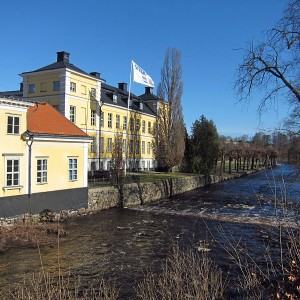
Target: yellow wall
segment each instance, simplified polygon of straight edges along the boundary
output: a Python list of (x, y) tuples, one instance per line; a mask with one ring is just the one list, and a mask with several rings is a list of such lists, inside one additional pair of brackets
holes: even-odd
[[(64, 111), (67, 118), (69, 118), (69, 106), (76, 106), (75, 124), (81, 129), (92, 137), (97, 138), (100, 134), (104, 139), (103, 152), (100, 154), (102, 159), (111, 159), (111, 153), (107, 153), (107, 142), (110, 137), (114, 142), (114, 136), (116, 132), (121, 131), (126, 139), (126, 130), (123, 130), (123, 117), (127, 115), (127, 108), (122, 107), (115, 105), (110, 105), (104, 104), (102, 110), (104, 113), (104, 126), (99, 130), (96, 125), (91, 125), (91, 110), (97, 111), (97, 101), (100, 100), (101, 92), (98, 78), (81, 74), (64, 69), (35, 73), (27, 73), (23, 75), (26, 84), (28, 89), (30, 84), (35, 83), (35, 93), (27, 93), (27, 97), (32, 98), (37, 97), (38, 100), (47, 102), (53, 105), (66, 105), (64, 109), (60, 108), (60, 112)], [(128, 137), (127, 148), (128, 152), (127, 157), (142, 159), (145, 158), (150, 159), (154, 159), (152, 148), (152, 144), (153, 138), (152, 133), (148, 133), (148, 122), (151, 122), (151, 129), (156, 121), (155, 116), (148, 115), (141, 112), (137, 112), (131, 111), (127, 121), (128, 127), (130, 123), (130, 117), (134, 117), (134, 126), (136, 126), (136, 119), (140, 119), (140, 129), (133, 131), (128, 130)], [(136, 140), (140, 140), (140, 150), (138, 155), (135, 150), (133, 154), (129, 154), (129, 144), (131, 139), (134, 140), (134, 145), (136, 145)], [(95, 144), (96, 149), (94, 153), (90, 151), (91, 147), (89, 145), (89, 152), (88, 157), (91, 159), (96, 159), (98, 155), (99, 144), (97, 140)], [(61, 81), (60, 91), (53, 91), (53, 81)], [(113, 119), (112, 124), (112, 128), (108, 128), (108, 113), (112, 113)], [(116, 114), (120, 115), (120, 129), (116, 129)], [(76, 84), (76, 91), (71, 91), (70, 88), (72, 82)], [(41, 83), (45, 83), (47, 87), (46, 91), (41, 91)], [(96, 98), (91, 95), (91, 89), (96, 89)], [(145, 141), (145, 154), (142, 154), (142, 142)], [(147, 146), (149, 141), (151, 144), (151, 151), (148, 155)], [(142, 132), (142, 120), (145, 120), (145, 132)], [(96, 115), (97, 120), (100, 115)]]
[[(83, 143), (67, 142), (60, 142), (55, 140), (53, 141), (34, 141), (32, 145), (32, 193), (44, 192), (58, 190), (70, 189), (82, 187), (84, 186), (84, 169), (84, 147)], [(47, 159), (47, 165), (48, 169), (47, 176), (47, 183), (37, 183), (37, 159)], [(69, 181), (69, 158), (77, 158), (78, 169), (77, 176), (77, 180), (73, 181)]]
[[(21, 138), (21, 134), (26, 131), (26, 114), (27, 108), (21, 108), (2, 105), (0, 100), (0, 118), (1, 122), (0, 133), (0, 185), (0, 197), (9, 196), (20, 195), (26, 193), (26, 179), (27, 181), (26, 166), (27, 163), (26, 158), (26, 146), (25, 142)], [(20, 160), (20, 184), (21, 188), (10, 187), (9, 189), (5, 189), (6, 183), (6, 166), (5, 162), (8, 157), (18, 157)], [(19, 134), (7, 134), (7, 119), (8, 115), (13, 116), (18, 116), (20, 121), (20, 127)], [(11, 156), (16, 155), (18, 156)]]
[[(31, 97), (31, 96), (35, 97), (37, 96), (41, 97), (46, 95), (50, 95), (52, 96), (56, 95), (60, 93), (60, 91), (57, 91), (53, 90), (53, 81), (60, 81), (61, 79), (61, 72), (57, 71), (52, 72), (38, 73), (33, 73), (29, 75), (27, 74), (28, 81), (27, 83), (28, 91), (28, 95), (26, 96)], [(30, 83), (31, 84), (35, 84), (35, 91), (34, 93), (30, 93), (29, 88)]]
[[(65, 139), (61, 137), (45, 140), (35, 137), (31, 147), (32, 151), (31, 170), (31, 193), (35, 193), (86, 187), (87, 173), (87, 153), (88, 141)], [(9, 197), (29, 194), (29, 148), (26, 144), (25, 137), (25, 133), (27, 129), (27, 122), (26, 117), (27, 109), (31, 104), (27, 103), (28, 106), (15, 104), (11, 105), (7, 104), (9, 101), (5, 99), (4, 103), (0, 98), (0, 118), (2, 122), (0, 129), (0, 197)], [(19, 175), (19, 185), (6, 187), (6, 159), (18, 159), (20, 163)], [(47, 159), (47, 183), (37, 183), (37, 159)], [(13, 134), (7, 133), (7, 116), (14, 116), (20, 119), (19, 133)], [(77, 180), (69, 180), (69, 158), (77, 158)]]
[[(146, 158), (153, 158), (152, 143), (153, 138), (152, 133), (153, 127), (156, 120), (154, 116), (149, 115), (133, 111), (130, 111), (128, 117), (127, 124), (128, 128), (127, 147), (128, 153), (127, 157), (132, 158), (137, 158), (141, 159)], [(123, 132), (123, 139), (126, 139), (126, 130), (123, 129), (123, 117), (127, 117), (127, 109), (117, 107), (113, 106), (109, 106), (103, 105), (102, 111), (104, 114), (104, 125), (101, 129), (101, 137), (104, 137), (104, 153), (100, 156), (103, 158), (111, 158), (111, 153), (107, 153), (108, 138), (112, 138), (113, 143), (114, 141), (114, 136), (116, 132)], [(134, 148), (136, 144), (135, 142), (138, 141), (140, 142), (140, 150), (138, 155), (135, 149), (133, 154), (129, 153), (129, 146), (130, 140), (134, 140)], [(108, 115), (110, 112), (112, 115), (112, 128), (108, 128)], [(120, 114), (120, 129), (116, 128), (116, 116)], [(134, 122), (134, 131), (130, 131), (130, 118), (132, 118)], [(151, 144), (151, 149), (150, 156), (147, 152), (147, 144), (149, 141)], [(146, 142), (145, 143), (145, 152), (146, 153), (142, 154), (142, 141)], [(140, 120), (140, 127), (137, 131), (136, 124), (136, 119)], [(142, 123), (143, 119), (145, 122), (145, 132), (142, 131)], [(151, 124), (151, 133), (148, 132), (148, 122), (152, 123)]]

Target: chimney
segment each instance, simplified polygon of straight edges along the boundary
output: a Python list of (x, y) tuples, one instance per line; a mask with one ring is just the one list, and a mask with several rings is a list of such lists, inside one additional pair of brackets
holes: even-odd
[(118, 84), (119, 90), (120, 88), (123, 92), (127, 92), (127, 83), (121, 82), (123, 83), (118, 83)]
[(153, 94), (153, 88), (151, 87), (145, 87), (145, 94)]
[(59, 52), (57, 52), (57, 62), (61, 62), (62, 61), (68, 63), (69, 63), (69, 59), (70, 53), (63, 51)]
[(90, 72), (90, 76), (91, 75), (99, 79), (100, 79), (100, 73), (98, 72)]

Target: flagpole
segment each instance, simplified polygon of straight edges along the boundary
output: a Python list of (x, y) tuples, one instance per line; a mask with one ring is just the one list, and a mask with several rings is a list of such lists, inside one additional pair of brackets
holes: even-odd
[(128, 156), (127, 158), (128, 148), (128, 136), (129, 118), (129, 106), (131, 93), (132, 75), (132, 71), (133, 61), (131, 61), (130, 70), (130, 75), (129, 86), (128, 97), (127, 110), (127, 114), (126, 121), (127, 119), (126, 130), (126, 138), (125, 155), (125, 177), (126, 175), (127, 164)]

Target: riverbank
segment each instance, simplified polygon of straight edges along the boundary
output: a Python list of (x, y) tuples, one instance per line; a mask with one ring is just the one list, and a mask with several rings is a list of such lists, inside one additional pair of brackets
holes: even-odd
[[(51, 212), (45, 213), (45, 211), (35, 215), (27, 214), (10, 218), (4, 218), (0, 219), (0, 253), (15, 248), (23, 248), (54, 247), (57, 243), (58, 234), (61, 237), (67, 234), (63, 227), (63, 221), (72, 218), (76, 218), (95, 213), (107, 209), (117, 207), (120, 205), (119, 193), (117, 187), (113, 186), (107, 186), (105, 187), (90, 188), (89, 193), (89, 202), (88, 209), (82, 208), (78, 210), (69, 211)], [(138, 182), (124, 185), (124, 201), (123, 206), (128, 207), (137, 206), (158, 201), (199, 188), (209, 185), (246, 176), (259, 170), (254, 170), (232, 175), (222, 176), (211, 175), (209, 176), (197, 175), (159, 180), (152, 182)]]
[(58, 236), (61, 238), (66, 235), (66, 233), (61, 224), (55, 223), (43, 223), (33, 224), (20, 222), (16, 222), (15, 224), (9, 226), (5, 225), (0, 225), (0, 254), (12, 249), (46, 247), (54, 247), (57, 243)]
[[(225, 176), (210, 175), (206, 176), (202, 175), (191, 175), (148, 182), (142, 182), (138, 181), (131, 183), (124, 184), (124, 189), (123, 191), (124, 197), (122, 205), (124, 207), (136, 206), (158, 201), (202, 187), (245, 176), (262, 170), (260, 169), (244, 171), (232, 175), (228, 174)], [(88, 208), (82, 208), (74, 210), (62, 210), (58, 212), (49, 211), (49, 215), (46, 209), (38, 214), (25, 213), (17, 216), (0, 218), (0, 227), (24, 223), (29, 223), (33, 224), (45, 221), (51, 221), (60, 222), (70, 218), (78, 217), (89, 214), (97, 213), (98, 211), (121, 206), (118, 187), (113, 185), (108, 186), (89, 187), (88, 198)]]
[(209, 176), (199, 175), (191, 175), (182, 177), (172, 178), (150, 182), (142, 182), (138, 181), (131, 183), (125, 184), (123, 188), (123, 199), (120, 199), (119, 191), (117, 186), (108, 186), (89, 188), (89, 202), (88, 204), (89, 210), (96, 211), (120, 206), (124, 207), (128, 207), (141, 205), (154, 202), (187, 192), (195, 189), (233, 179), (239, 178), (251, 174), (260, 170), (252, 170), (234, 174), (232, 175), (226, 174), (226, 176), (208, 175)]

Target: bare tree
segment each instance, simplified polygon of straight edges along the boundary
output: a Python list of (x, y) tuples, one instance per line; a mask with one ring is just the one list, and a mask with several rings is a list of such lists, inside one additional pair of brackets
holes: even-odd
[(116, 132), (115, 135), (113, 147), (112, 151), (111, 170), (111, 175), (112, 183), (116, 185), (118, 189), (119, 195), (119, 204), (122, 208), (124, 204), (124, 192), (125, 166), (123, 158), (123, 136), (122, 132)]
[(171, 48), (166, 50), (164, 64), (161, 70), (161, 81), (158, 86), (158, 96), (165, 101), (160, 103), (159, 107), (155, 133), (154, 132), (155, 140), (153, 146), (154, 151), (159, 167), (169, 172), (172, 167), (180, 165), (184, 156), (185, 144), (185, 130), (181, 104), (181, 100), (183, 89), (183, 83), (181, 79), (182, 74), (181, 59), (181, 53), (177, 49)]
[[(299, 48), (300, 36), (300, 0), (290, 0), (282, 17), (273, 29), (269, 30), (266, 35), (266, 41), (259, 44), (251, 42), (244, 51), (244, 55), (242, 63), (238, 66), (237, 77), (235, 87), (240, 101), (249, 100), (255, 90), (263, 90), (265, 93), (260, 102), (258, 109), (260, 113), (265, 109), (267, 104), (271, 104), (272, 101), (280, 99), (280, 96), (284, 95), (283, 100), (292, 99), (298, 106), (300, 103), (300, 80), (299, 76), (300, 58)], [(286, 97), (288, 93), (289, 97)]]

